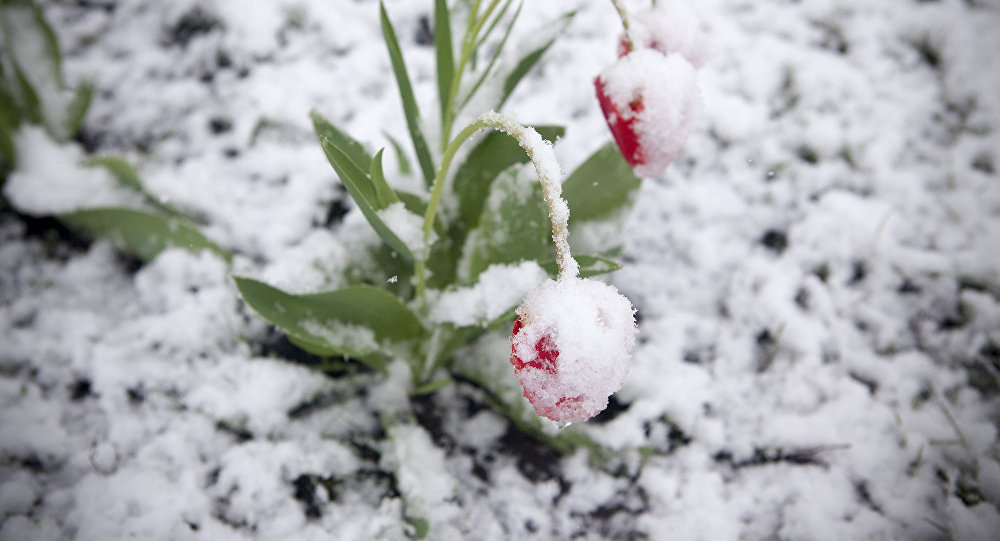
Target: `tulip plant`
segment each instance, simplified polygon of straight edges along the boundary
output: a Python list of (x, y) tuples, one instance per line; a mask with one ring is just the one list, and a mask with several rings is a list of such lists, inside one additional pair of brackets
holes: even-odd
[[(398, 189), (383, 169), (383, 148), (376, 153), (316, 112), (311, 113), (315, 131), (326, 158), (381, 241), (367, 253), (381, 264), (383, 275), (344, 275), (348, 287), (310, 294), (292, 294), (246, 276), (235, 281), (246, 302), (302, 349), (319, 356), (351, 358), (384, 373), (393, 359), (406, 361), (414, 394), (432, 393), (458, 380), (475, 383), (497, 396), (508, 396), (486, 367), (469, 365), (464, 347), (489, 333), (511, 332), (511, 366), (536, 413), (564, 425), (584, 421), (603, 410), (624, 379), (637, 330), (630, 302), (612, 287), (589, 277), (616, 270), (615, 250), (573, 256), (567, 234), (576, 227), (622, 217), (640, 184), (638, 175), (658, 175), (678, 155), (698, 107), (692, 59), (698, 45), (657, 33), (661, 27), (634, 25), (619, 0), (613, 1), (625, 26), (618, 62), (595, 79), (598, 101), (618, 146), (605, 144), (564, 179), (550, 143), (565, 131), (559, 126), (524, 126), (506, 114), (489, 111), (456, 128), (474, 94), (493, 84), (501, 85), (494, 107), (501, 108), (525, 74), (537, 63), (552, 41), (511, 63), (505, 62), (508, 39), (522, 8), (512, 0), (459, 2), (450, 10), (445, 0), (434, 1), (434, 35), (439, 113), (432, 133), (417, 102), (394, 26), (384, 5), (380, 3), (380, 21), (424, 191), (415, 193)], [(520, 424), (525, 420), (517, 397), (500, 401), (500, 409)], [(682, 6), (655, 6), (648, 20), (687, 15)], [(453, 40), (451, 23), (458, 13), (467, 24), (459, 40)], [(404, 176), (409, 161), (398, 144), (394, 143)], [(505, 73), (498, 67), (506, 63), (514, 67)]]

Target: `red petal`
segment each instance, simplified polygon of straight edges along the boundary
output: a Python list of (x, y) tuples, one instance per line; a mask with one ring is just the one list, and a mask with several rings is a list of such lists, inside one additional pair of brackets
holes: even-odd
[[(541, 369), (552, 374), (557, 373), (557, 366), (556, 362), (559, 355), (558, 349), (554, 345), (549, 336), (544, 336), (535, 343), (536, 355), (534, 359), (525, 362), (517, 356), (515, 348), (512, 343), (512, 353), (510, 361), (516, 370), (521, 370), (526, 366), (530, 366), (537, 369)], [(523, 327), (520, 317), (515, 322), (512, 333), (512, 337), (517, 335)]]
[(600, 77), (596, 77), (594, 82), (597, 95), (603, 114), (622, 155), (632, 167), (646, 163), (646, 158), (639, 144), (634, 125), (643, 109), (641, 98), (630, 103), (629, 107), (632, 113), (628, 119), (624, 119), (621, 113), (608, 96), (605, 90), (604, 84)]

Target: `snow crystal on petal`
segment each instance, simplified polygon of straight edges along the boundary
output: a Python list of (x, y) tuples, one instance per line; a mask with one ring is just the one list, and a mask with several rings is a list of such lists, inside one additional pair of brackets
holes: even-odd
[[(538, 414), (559, 422), (583, 422), (603, 410), (610, 395), (620, 389), (629, 369), (630, 355), (637, 333), (632, 304), (612, 286), (592, 279), (567, 278), (557, 281), (549, 280), (528, 294), (518, 310), (520, 324), (511, 338), (512, 352), (522, 365), (515, 371), (527, 397)], [(553, 348), (558, 352), (553, 367), (549, 359)]]

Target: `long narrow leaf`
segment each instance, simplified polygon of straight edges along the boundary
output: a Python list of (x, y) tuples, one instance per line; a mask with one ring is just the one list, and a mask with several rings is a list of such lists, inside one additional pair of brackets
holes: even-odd
[[(499, 109), (503, 106), (513, 91), (525, 76), (538, 62), (551, 45), (555, 42), (562, 30), (555, 30), (554, 37), (547, 42), (542, 46), (526, 54), (515, 66), (507, 76), (504, 81), (502, 89), (502, 93), (496, 108)], [(570, 12), (562, 17), (562, 24), (559, 28), (564, 28), (575, 15), (575, 12)]]
[(408, 158), (400, 143), (391, 135), (383, 131), (383, 135), (388, 139), (394, 150), (397, 159), (399, 170), (402, 175), (408, 175), (411, 173), (412, 169)]
[(118, 248), (144, 261), (149, 261), (165, 249), (172, 247), (179, 247), (195, 252), (206, 250), (210, 251), (229, 261), (233, 257), (230, 253), (205, 237), (188, 221), (173, 217), (167, 217), (129, 208), (98, 208), (76, 211), (58, 216), (60, 221), (92, 238), (104, 238), (110, 240)]
[[(493, 20), (488, 24), (485, 31), (481, 32), (479, 39), (475, 46), (477, 49), (481, 47), (485, 41), (489, 38), (492, 33), (506, 14), (513, 2), (513, 0), (507, 0), (497, 14), (493, 16)], [(518, 12), (523, 5), (523, 0), (520, 1), (518, 10)], [(513, 22), (513, 20), (508, 25), (508, 33), (510, 26)], [(516, 14), (514, 18), (516, 20)]]
[(362, 171), (369, 169), (372, 158), (365, 149), (363, 145), (349, 135), (338, 128), (314, 110), (310, 112), (310, 117), (313, 123), (316, 134), (321, 137), (325, 137), (344, 152)]
[(72, 138), (78, 133), (82, 125), (84, 118), (92, 100), (94, 89), (94, 85), (89, 82), (84, 82), (79, 86), (74, 94), (73, 98), (67, 105), (65, 130), (68, 136)]
[(338, 147), (331, 140), (320, 137), (321, 145), (329, 161), (334, 168), (348, 192), (373, 228), (384, 242), (409, 260), (413, 261), (413, 254), (409, 248), (387, 225), (378, 215), (378, 196), (368, 176)]
[[(58, 140), (67, 140), (71, 134), (66, 133), (65, 117), (67, 104), (64, 97), (65, 84), (62, 71), (62, 58), (58, 41), (41, 8), (33, 2), (7, 0), (0, 11), (0, 28), (18, 86), (19, 100), (31, 122), (45, 125), (51, 135)], [(43, 103), (43, 97), (54, 103)]]
[(436, 53), (438, 91), (442, 126), (444, 123), (447, 112), (450, 90), (455, 75), (454, 52), (451, 34), (450, 15), (446, 0), (435, 0), (434, 25), (434, 37)]
[(246, 303), (266, 320), (285, 333), (295, 342), (308, 351), (322, 355), (347, 355), (367, 359), (378, 353), (384, 342), (403, 342), (420, 337), (425, 332), (416, 316), (394, 295), (380, 288), (362, 285), (314, 294), (291, 294), (257, 280), (234, 276), (237, 288)]
[[(517, 9), (511, 19), (501, 40), (495, 49), (490, 61), (466, 96), (463, 100), (459, 108), (463, 108), (471, 99), (491, 73), (497, 62), (501, 53), (504, 49), (514, 26), (523, 8), (523, 2), (520, 2)], [(501, 11), (501, 17), (510, 5), (509, 1)], [(499, 22), (499, 17), (494, 23)]]
[(413, 142), (415, 152), (425, 181), (428, 186), (434, 181), (434, 166), (426, 140), (420, 128), (419, 109), (416, 102), (403, 56), (395, 31), (385, 9), (384, 3), (380, 1), (380, 15), (383, 34), (386, 43), (401, 99), (409, 133)]
[(497, 104), (497, 109), (501, 109), (513, 91), (523, 78), (540, 59), (550, 46), (554, 43), (554, 39), (548, 42), (544, 45), (532, 51), (523, 57), (505, 79), (503, 84), (501, 96)]
[(382, 165), (382, 156), (385, 149), (381, 149), (372, 160), (369, 175), (373, 187), (376, 200), (374, 208), (381, 210), (400, 200), (396, 194), (388, 184), (384, 176)]
[(184, 214), (169, 205), (164, 203), (157, 197), (146, 189), (134, 167), (125, 159), (117, 156), (105, 155), (89, 159), (86, 165), (102, 167), (112, 174), (122, 185), (133, 190), (142, 196), (146, 203), (164, 213), (175, 217), (184, 218)]
[(20, 122), (22, 113), (15, 97), (15, 90), (10, 86), (11, 82), (7, 75), (3, 62), (0, 62), (0, 122), (4, 126), (17, 126)]

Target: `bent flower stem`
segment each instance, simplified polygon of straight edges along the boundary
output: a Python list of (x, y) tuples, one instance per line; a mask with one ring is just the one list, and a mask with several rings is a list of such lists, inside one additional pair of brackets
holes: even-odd
[[(543, 139), (533, 128), (520, 125), (510, 116), (492, 111), (484, 114), (461, 131), (448, 145), (443, 154), (441, 164), (435, 179), (425, 215), (423, 231), (425, 244), (429, 242), (437, 209), (443, 194), (444, 182), (454, 156), (461, 145), (480, 129), (493, 128), (514, 138), (525, 152), (534, 166), (538, 180), (541, 184), (552, 228), (552, 237), (555, 246), (559, 280), (579, 277), (579, 265), (572, 256), (568, 241), (569, 207), (561, 195), (561, 171), (551, 144)], [(416, 264), (417, 294), (422, 306), (425, 301), (426, 273), (426, 261), (422, 258)]]

